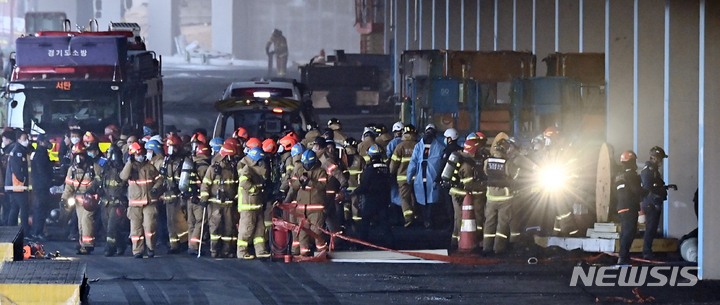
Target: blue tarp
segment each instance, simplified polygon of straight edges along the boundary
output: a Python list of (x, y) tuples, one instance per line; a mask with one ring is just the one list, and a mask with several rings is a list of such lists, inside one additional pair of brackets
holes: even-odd
[(127, 56), (127, 38), (119, 36), (57, 36), (39, 37), (29, 36), (16, 39), (16, 62), (19, 67), (28, 66), (48, 66), (52, 67), (73, 66), (94, 66), (98, 65), (109, 66), (124, 66)]

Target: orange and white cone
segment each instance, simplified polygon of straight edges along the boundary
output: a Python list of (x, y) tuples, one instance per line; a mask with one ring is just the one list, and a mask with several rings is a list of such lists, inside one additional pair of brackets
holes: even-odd
[(470, 194), (466, 194), (462, 206), (462, 216), (460, 238), (458, 246), (458, 250), (463, 251), (471, 251), (475, 249), (478, 245), (477, 238), (477, 228), (474, 209), (472, 198)]

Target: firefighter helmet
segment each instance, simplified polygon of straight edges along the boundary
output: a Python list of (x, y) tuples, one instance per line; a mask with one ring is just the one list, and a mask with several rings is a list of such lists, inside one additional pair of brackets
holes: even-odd
[(380, 135), (386, 132), (387, 129), (385, 125), (383, 124), (380, 124), (376, 125), (376, 134)]
[(156, 140), (149, 140), (145, 145), (145, 149), (147, 150), (151, 150), (156, 154), (160, 154), (163, 152), (163, 148), (161, 144)]
[(281, 145), (283, 149), (285, 151), (290, 151), (297, 141), (292, 137), (288, 136), (286, 136), (279, 140), (280, 147)]
[(211, 155), (211, 151), (209, 147), (205, 144), (203, 143), (199, 143), (195, 148), (195, 155), (198, 156), (209, 156)]
[(342, 125), (339, 119), (335, 118), (332, 118), (328, 121), (327, 126), (330, 127), (332, 125), (337, 125), (339, 127), (343, 126)]
[(415, 133), (416, 131), (416, 130), (415, 126), (411, 124), (408, 124), (404, 126), (403, 130), (403, 134), (410, 133)]
[(71, 151), (73, 155), (82, 154), (86, 153), (86, 147), (82, 144), (84, 143), (78, 143), (74, 145), (73, 146)]
[(207, 140), (205, 135), (199, 132), (195, 132), (191, 138), (191, 143), (201, 142), (202, 143), (207, 143)]
[(94, 143), (98, 141), (97, 138), (92, 132), (88, 131), (83, 136), (83, 142), (88, 143)]
[(119, 130), (116, 126), (111, 124), (106, 127), (105, 126), (104, 133), (106, 135), (115, 135), (119, 134)]
[(650, 149), (650, 156), (660, 159), (667, 158), (668, 156), (662, 148), (658, 146), (655, 146)]
[(402, 122), (397, 122), (393, 124), (392, 129), (393, 132), (399, 132), (403, 131), (403, 130), (405, 126)]
[(452, 138), (450, 139), (454, 141), (458, 140), (459, 136), (459, 134), (456, 129), (452, 128), (448, 128), (444, 133), (444, 137), (447, 138)]
[(275, 154), (277, 152), (278, 148), (278, 147), (274, 140), (270, 138), (268, 138), (262, 142), (262, 150), (267, 153), (271, 154)]
[(353, 147), (357, 147), (359, 143), (358, 142), (355, 138), (351, 137), (350, 137), (345, 140), (344, 146), (348, 147), (349, 146)]
[(628, 151), (623, 152), (620, 159), (621, 159), (621, 162), (635, 162), (637, 158), (637, 155), (631, 150), (626, 150)]
[(233, 137), (236, 138), (242, 138), (246, 140), (250, 137), (249, 136), (248, 133), (246, 129), (242, 127), (238, 127), (233, 134)]
[(305, 150), (305, 148), (301, 143), (297, 143), (292, 147), (291, 152), (291, 156), (294, 157), (298, 155), (303, 154)]
[(99, 202), (98, 197), (99, 196), (88, 193), (85, 193), (82, 204), (83, 207), (86, 211), (91, 212), (96, 211), (99, 206)]
[(368, 150), (368, 155), (372, 156), (370, 157), (375, 157), (380, 156), (382, 155), (382, 151), (380, 147), (376, 144), (372, 144)]
[(559, 130), (556, 127), (552, 126), (550, 127), (548, 127), (543, 133), (544, 137), (547, 138), (553, 138), (551, 137), (556, 136), (559, 134)]
[(463, 151), (467, 154), (474, 157), (477, 151), (481, 146), (481, 142), (479, 139), (475, 138), (475, 139), (466, 140), (463, 147)]
[(235, 153), (236, 147), (231, 143), (227, 143), (223, 145), (220, 151), (220, 155), (223, 157), (226, 157), (235, 155), (236, 151)]
[(314, 163), (317, 162), (317, 158), (315, 152), (314, 152), (311, 150), (306, 150), (302, 155), (301, 161), (303, 164), (304, 165), (309, 165)]
[(263, 150), (258, 147), (255, 147), (250, 150), (247, 155), (251, 159), (256, 162), (262, 160), (265, 156)]
[(221, 145), (229, 144), (234, 146), (236, 151), (240, 151), (242, 147), (239, 140), (231, 137), (231, 138), (226, 139), (224, 143)]
[(135, 142), (130, 146), (129, 150), (129, 154), (136, 155), (140, 155), (145, 154), (145, 149), (139, 142)]
[(247, 148), (252, 149), (252, 148), (261, 146), (261, 142), (258, 138), (254, 138), (255, 137), (248, 139), (248, 140), (245, 145), (246, 145)]
[(224, 141), (221, 137), (218, 137), (211, 139), (209, 143), (210, 146), (214, 152), (219, 152), (221, 148), (224, 143)]

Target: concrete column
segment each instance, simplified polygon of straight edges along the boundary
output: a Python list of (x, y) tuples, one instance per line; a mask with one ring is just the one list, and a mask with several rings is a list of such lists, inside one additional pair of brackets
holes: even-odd
[(505, 1), (498, 1), (497, 16), (498, 24), (497, 22), (498, 30), (497, 28), (498, 38), (498, 50), (512, 50), (513, 44), (513, 4), (512, 0), (507, 0)]
[(608, 90), (608, 110), (607, 141), (614, 146), (615, 152), (614, 161), (623, 151), (633, 148), (633, 101), (632, 97), (633, 87), (633, 2), (622, 0), (610, 0), (610, 14), (609, 37), (610, 43), (609, 66), (605, 69), (609, 69)]
[(720, 204), (720, 188), (716, 187), (720, 179), (720, 154), (715, 153), (720, 151), (720, 137), (716, 136), (720, 126), (720, 84), (717, 80), (720, 76), (720, 51), (720, 17), (720, 1), (706, 0), (705, 27), (705, 47), (703, 51), (705, 56), (704, 81), (700, 85), (704, 86), (704, 99), (699, 102), (704, 105), (704, 113), (703, 117), (704, 125), (699, 127), (704, 136), (700, 153), (704, 156), (699, 168), (703, 173), (704, 179), (700, 195), (700, 212), (701, 222), (699, 240), (700, 247), (699, 258), (700, 275), (702, 279), (709, 279), (716, 280), (720, 279), (720, 241), (717, 237), (720, 230)]
[(537, 63), (536, 76), (546, 76), (547, 72), (547, 67), (545, 63), (541, 61), (545, 57), (554, 52), (555, 30), (555, 0), (536, 0), (536, 18), (537, 22), (536, 39), (536, 49)]
[(435, 34), (434, 35), (434, 46), (431, 46), (435, 49), (447, 49), (445, 44), (446, 40), (446, 0), (433, 0), (434, 13), (435, 19), (435, 26), (433, 30)]
[(172, 55), (176, 53), (176, 50), (174, 38), (180, 34), (179, 23), (179, 1), (167, 0), (153, 0), (148, 2), (148, 22), (149, 26), (148, 30), (147, 45), (148, 49), (153, 50), (160, 55)]
[[(461, 2), (466, 2), (466, 0), (455, 1), (451, 0), (449, 3), (450, 12), (449, 10), (449, 32), (448, 30), (449, 38), (449, 48), (453, 50), (461, 50), (461, 36), (464, 35), (461, 28), (461, 20), (464, 20), (465, 26), (464, 31), (468, 31), (473, 26), (467, 23), (473, 23), (474, 18), (462, 19), (465, 18), (461, 13)], [(467, 3), (465, 3), (465, 12), (467, 13), (468, 8)], [(467, 48), (468, 39), (464, 40)]]
[(578, 30), (579, 26), (579, 4), (577, 0), (559, 0), (559, 52), (578, 52), (578, 44), (579, 34)]
[(481, 0), (480, 5), (480, 51), (492, 51), (494, 42), (494, 0)]
[(517, 51), (532, 51), (532, 0), (517, 0)]
[[(244, 35), (242, 34), (243, 22), (244, 18), (247, 13), (246, 9), (241, 9), (244, 5), (247, 9), (247, 4), (231, 0), (212, 0), (212, 26), (211, 30), (212, 36), (212, 48), (217, 51), (229, 53), (233, 54), (237, 58), (244, 58), (247, 54), (243, 53), (241, 40)], [(276, 14), (270, 14), (272, 17)]]
[(432, 21), (432, 16), (433, 6), (434, 0), (418, 0), (418, 4), (422, 11), (419, 16), (419, 21), (421, 26), (418, 33), (419, 37), (418, 38), (421, 42), (420, 49), (431, 49), (434, 47), (431, 45), (432, 41), (432, 31), (434, 30), (431, 25)]
[(669, 132), (670, 146), (665, 148), (670, 158), (666, 160), (669, 171), (667, 183), (678, 184), (679, 191), (670, 191), (664, 216), (666, 227), (665, 233), (670, 237), (678, 238), (695, 228), (695, 218), (692, 200), (697, 185), (698, 165), (697, 157), (698, 129), (698, 102), (699, 14), (699, 1), (688, 1), (672, 0), (670, 4), (670, 99), (669, 110), (670, 117)]
[(593, 52), (600, 53), (604, 52), (605, 43), (604, 39), (605, 19), (605, 0), (583, 0), (583, 7), (584, 16), (583, 27), (583, 52)]
[(638, 95), (638, 130), (637, 149), (636, 153), (644, 159), (652, 146), (662, 146), (664, 138), (663, 133), (663, 73), (664, 51), (662, 47), (664, 40), (664, 4), (648, 1), (638, 1), (638, 44), (638, 81), (637, 85)]

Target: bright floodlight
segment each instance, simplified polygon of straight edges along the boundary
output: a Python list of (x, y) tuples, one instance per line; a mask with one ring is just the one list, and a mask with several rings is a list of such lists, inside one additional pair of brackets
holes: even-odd
[(561, 170), (557, 168), (548, 168), (541, 171), (540, 174), (541, 183), (546, 189), (551, 190), (556, 190), (564, 187), (567, 178), (567, 174)]
[(68, 207), (69, 206), (71, 207), (74, 206), (76, 202), (75, 198), (71, 198), (67, 200)]

